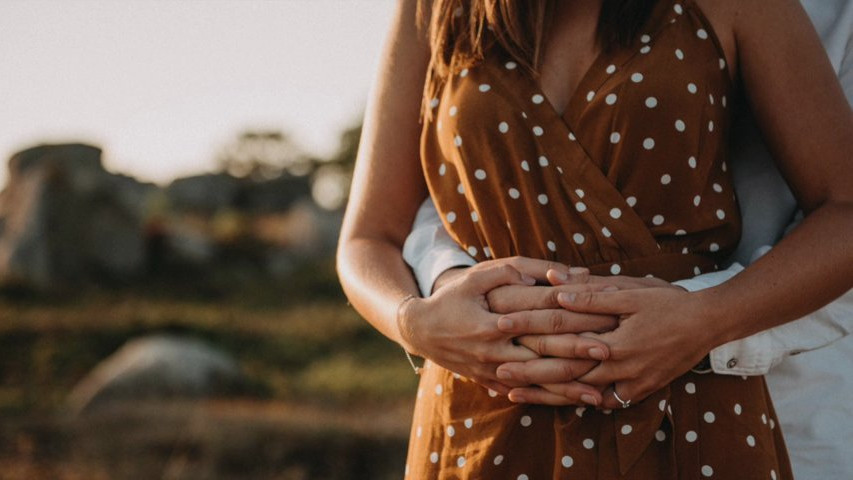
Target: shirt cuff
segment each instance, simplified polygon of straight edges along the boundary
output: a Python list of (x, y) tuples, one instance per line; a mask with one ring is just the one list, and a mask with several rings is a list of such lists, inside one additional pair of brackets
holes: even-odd
[(423, 257), (419, 265), (415, 266), (413, 269), (419, 288), (423, 297), (428, 297), (431, 295), (435, 281), (444, 272), (449, 269), (457, 267), (470, 267), (477, 263), (473, 258), (460, 250), (442, 249), (431, 253), (431, 255)]

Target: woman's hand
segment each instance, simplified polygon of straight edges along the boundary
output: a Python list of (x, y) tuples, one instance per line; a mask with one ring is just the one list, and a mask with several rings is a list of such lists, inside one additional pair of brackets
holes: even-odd
[(611, 393), (614, 389), (622, 399), (636, 404), (692, 368), (713, 348), (715, 341), (712, 327), (707, 320), (711, 317), (708, 307), (694, 295), (675, 288), (649, 288), (610, 292), (595, 292), (560, 295), (559, 302), (568, 310), (579, 313), (620, 313), (620, 326), (611, 332), (589, 335), (609, 344), (611, 357), (578, 380), (604, 389), (603, 408), (617, 408), (622, 406)]
[[(544, 281), (548, 270), (556, 267), (553, 262), (517, 257), (484, 262), (472, 267), (455, 271), (452, 276), (437, 284), (435, 292), (430, 298), (410, 300), (402, 306), (399, 318), (399, 328), (405, 343), (412, 352), (503, 394), (508, 393), (511, 387), (525, 385), (517, 381), (499, 379), (496, 373), (497, 366), (506, 362), (517, 362), (537, 358), (536, 354), (513, 340), (516, 335), (501, 331), (498, 327), (499, 314), (491, 312), (488, 296), (492, 290), (505, 286), (533, 289), (537, 278)], [(598, 356), (607, 356), (607, 346), (592, 338), (579, 337), (574, 340), (575, 354), (580, 358), (588, 360)], [(594, 388), (586, 387), (583, 393), (600, 397), (600, 393)], [(567, 288), (568, 292), (589, 291), (590, 287), (582, 285), (576, 288)]]

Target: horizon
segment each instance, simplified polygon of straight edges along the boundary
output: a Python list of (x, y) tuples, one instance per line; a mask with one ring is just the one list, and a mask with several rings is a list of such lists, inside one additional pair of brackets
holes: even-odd
[[(129, 0), (119, 3), (102, 0), (68, 0), (63, 2), (12, 0), (0, 5), (0, 55), (12, 66), (0, 79), (0, 152), (5, 162), (15, 152), (44, 143), (89, 143), (102, 149), (105, 169), (162, 185), (178, 177), (216, 171), (215, 154), (246, 130), (279, 130), (291, 136), (306, 153), (324, 159), (336, 151), (341, 132), (360, 121), (394, 5), (391, 0), (350, 1), (340, 0), (251, 0), (213, 0), (203, 3), (187, 0), (168, 2)], [(0, 184), (6, 184), (8, 171), (0, 168)]]

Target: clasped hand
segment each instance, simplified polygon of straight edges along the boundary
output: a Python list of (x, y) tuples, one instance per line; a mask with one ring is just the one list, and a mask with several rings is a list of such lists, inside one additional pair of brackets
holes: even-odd
[(635, 404), (693, 367), (712, 347), (710, 327), (702, 322), (706, 309), (682, 289), (659, 279), (615, 276), (601, 277), (590, 275), (586, 269), (569, 268), (556, 263), (519, 257), (480, 263), (472, 268), (448, 270), (436, 283), (433, 295), (414, 304), (404, 317), (402, 329), (418, 348), (418, 353), (440, 365), (507, 396), (515, 402), (555, 405), (591, 405), (603, 408), (616, 408), (620, 406), (611, 391)]

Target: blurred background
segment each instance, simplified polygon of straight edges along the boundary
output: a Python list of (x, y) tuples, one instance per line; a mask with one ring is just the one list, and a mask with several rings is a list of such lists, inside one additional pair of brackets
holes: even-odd
[(334, 272), (334, 251), (360, 133), (361, 117), (394, 0), (0, 0), (0, 159), (0, 323), (0, 479), (401, 479), (416, 379), (399, 348), (379, 335), (347, 305)]

